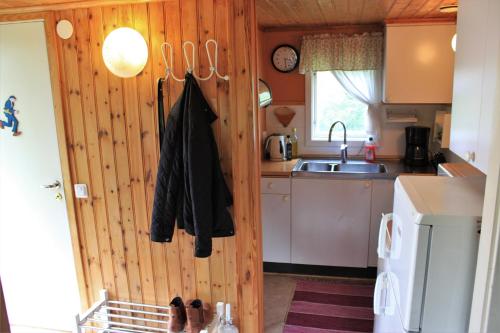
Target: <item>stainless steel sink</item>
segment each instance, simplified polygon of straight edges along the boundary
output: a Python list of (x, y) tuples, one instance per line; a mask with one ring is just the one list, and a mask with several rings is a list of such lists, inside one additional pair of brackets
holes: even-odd
[(343, 163), (337, 160), (300, 160), (292, 171), (295, 173), (305, 173), (312, 174), (310, 173), (331, 174), (356, 174), (360, 175), (365, 174), (382, 174), (387, 172), (386, 167), (382, 164), (353, 160)]
[(300, 166), (299, 171), (312, 172), (332, 172), (334, 167), (334, 164), (327, 162), (319, 162), (316, 161), (312, 162), (303, 162)]
[(346, 163), (344, 164), (335, 164), (333, 167), (333, 172), (354, 173), (385, 173), (386, 169), (383, 164), (365, 163)]

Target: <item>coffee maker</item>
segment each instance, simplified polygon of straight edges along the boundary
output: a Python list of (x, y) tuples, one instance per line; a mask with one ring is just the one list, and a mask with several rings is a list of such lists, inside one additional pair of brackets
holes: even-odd
[(426, 166), (428, 163), (428, 145), (430, 132), (430, 128), (426, 127), (418, 126), (410, 126), (405, 128), (406, 143), (405, 158), (404, 157), (405, 164), (412, 166)]

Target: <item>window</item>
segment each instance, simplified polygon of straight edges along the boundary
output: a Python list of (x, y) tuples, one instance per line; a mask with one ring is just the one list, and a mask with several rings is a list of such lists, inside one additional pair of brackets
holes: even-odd
[[(313, 146), (314, 142), (323, 141), (327, 141), (330, 127), (335, 121), (342, 121), (346, 125), (348, 141), (360, 141), (366, 139), (366, 126), (368, 105), (359, 101), (347, 92), (330, 71), (318, 71), (310, 75), (310, 100), (307, 107), (310, 127), (309, 142)], [(338, 141), (343, 140), (343, 135), (342, 126), (337, 125), (332, 135), (332, 140)]]

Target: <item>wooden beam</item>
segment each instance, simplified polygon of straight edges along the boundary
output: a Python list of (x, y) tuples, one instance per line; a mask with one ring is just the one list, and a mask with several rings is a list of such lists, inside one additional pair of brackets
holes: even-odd
[(69, 2), (62, 1), (54, 3), (50, 2), (45, 3), (42, 1), (38, 1), (36, 5), (25, 6), (26, 1), (19, 2), (20, 4), (16, 6), (15, 4), (8, 7), (4, 5), (0, 5), (0, 15), (5, 14), (14, 14), (29, 13), (47, 11), (59, 11), (63, 10), (87, 8), (108, 6), (119, 5), (134, 4), (154, 2), (162, 2), (165, 0), (84, 0)]
[(241, 331), (246, 333), (257, 332), (263, 332), (263, 282), (262, 259), (262, 233), (260, 217), (260, 136), (258, 132), (257, 81), (257, 31), (255, 7), (255, 1), (239, 0), (233, 0), (230, 6), (231, 13), (230, 18), (231, 53), (230, 62), (233, 68), (230, 78), (232, 127), (231, 131), (233, 164), (234, 204), (234, 210), (237, 229), (236, 234), (237, 253), (238, 295), (240, 326)]
[(447, 17), (425, 18), (403, 18), (387, 19), (384, 21), (385, 25), (404, 24), (420, 24), (424, 25), (435, 24), (456, 24), (456, 16), (454, 17)]
[(350, 34), (368, 32), (374, 32), (383, 31), (383, 24), (374, 24), (352, 25), (311, 25), (303, 26), (305, 25), (287, 26), (263, 26), (258, 28), (264, 32), (277, 32), (300, 31), (307, 32), (328, 31), (340, 33), (345, 33)]

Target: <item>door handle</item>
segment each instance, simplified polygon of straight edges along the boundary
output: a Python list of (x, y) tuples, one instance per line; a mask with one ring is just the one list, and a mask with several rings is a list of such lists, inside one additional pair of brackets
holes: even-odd
[(377, 253), (379, 258), (382, 259), (386, 259), (388, 256), (390, 252), (386, 248), (387, 245), (386, 240), (387, 235), (386, 234), (386, 230), (388, 225), (388, 221), (393, 220), (393, 215), (394, 214), (391, 213), (387, 214), (382, 214), (382, 217), (379, 229), (378, 242)]
[(61, 187), (61, 184), (57, 179), (54, 183), (50, 184), (41, 185), (41, 188), (48, 189), (57, 189)]
[(383, 315), (383, 313), (385, 306), (381, 306), (381, 294), (383, 289), (385, 289), (385, 284), (386, 272), (382, 272), (377, 276), (374, 290), (373, 305), (374, 314), (377, 315)]

